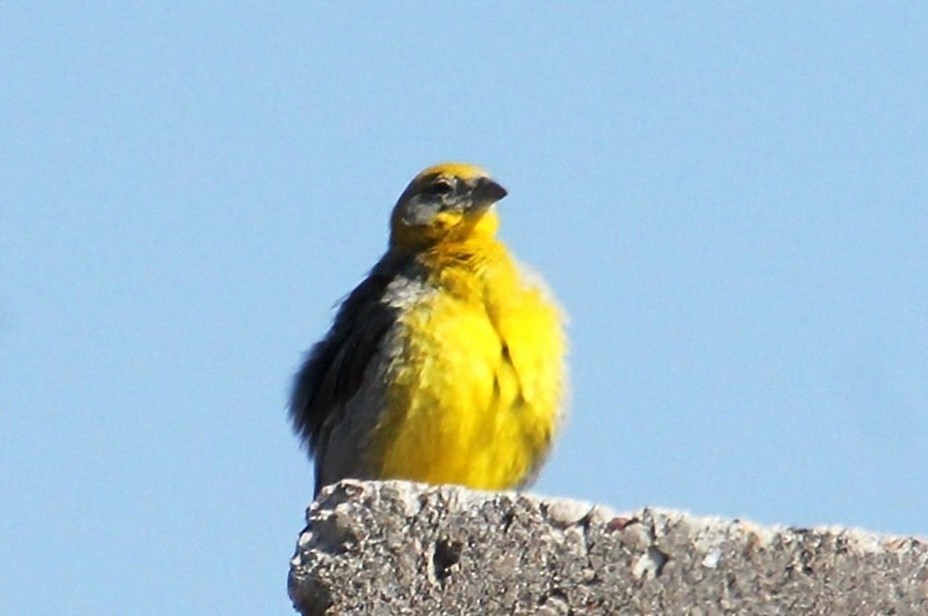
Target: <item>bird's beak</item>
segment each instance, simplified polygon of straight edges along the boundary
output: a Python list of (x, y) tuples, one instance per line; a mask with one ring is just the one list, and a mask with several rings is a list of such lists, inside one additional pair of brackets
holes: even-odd
[(486, 207), (502, 199), (508, 194), (505, 188), (490, 178), (484, 177), (480, 177), (476, 183), (473, 192), (473, 199), (475, 204)]

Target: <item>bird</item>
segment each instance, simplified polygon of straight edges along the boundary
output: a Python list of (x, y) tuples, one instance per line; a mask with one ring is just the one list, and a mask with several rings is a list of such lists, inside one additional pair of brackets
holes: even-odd
[(359, 285), (344, 298), (326, 335), (309, 349), (293, 381), (289, 410), (293, 429), (314, 462), (315, 499), (322, 487), (347, 478), (378, 480), (397, 479), (433, 484), (453, 484), (484, 490), (524, 489), (533, 483), (563, 422), (567, 382), (565, 316), (542, 278), (517, 262), (497, 234), (500, 221), (497, 204), (508, 192), (483, 169), (468, 163), (443, 163), (423, 169), (405, 188), (392, 210), (387, 250)]

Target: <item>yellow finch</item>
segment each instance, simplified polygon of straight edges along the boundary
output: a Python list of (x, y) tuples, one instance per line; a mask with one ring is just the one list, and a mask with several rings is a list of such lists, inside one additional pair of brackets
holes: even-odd
[(388, 251), (343, 302), (326, 337), (312, 347), (295, 380), (289, 409), (295, 430), (315, 460), (315, 490), (344, 478), (403, 479), (433, 483), (453, 483), (483, 489), (505, 489), (525, 486), (535, 478), (558, 427), (565, 386), (565, 344), (560, 312), (538, 278), (524, 273), (496, 236), (499, 220), (495, 205), (508, 192), (477, 166), (449, 162), (425, 169), (409, 183), (392, 211)]

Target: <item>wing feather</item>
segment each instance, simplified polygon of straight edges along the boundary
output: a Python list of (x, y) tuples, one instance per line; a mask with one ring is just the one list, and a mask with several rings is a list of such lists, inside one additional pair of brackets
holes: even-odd
[(341, 305), (331, 328), (325, 337), (311, 348), (295, 378), (290, 401), (290, 415), (294, 431), (307, 447), (310, 454), (315, 460), (316, 494), (320, 490), (328, 437), (335, 425), (342, 421), (346, 407), (362, 387), (367, 368), (380, 352), (382, 340), (396, 321), (396, 309), (383, 300), (396, 266), (386, 256), (349, 295)]

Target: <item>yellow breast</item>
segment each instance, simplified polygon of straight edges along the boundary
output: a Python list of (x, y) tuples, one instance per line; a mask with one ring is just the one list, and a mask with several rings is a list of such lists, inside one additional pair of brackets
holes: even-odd
[(380, 476), (436, 483), (454, 483), (482, 489), (505, 489), (521, 485), (541, 463), (557, 428), (565, 383), (565, 343), (558, 310), (543, 289), (525, 279), (502, 246), (494, 240), (465, 258), (454, 251), (436, 250), (423, 256), (427, 271), (436, 273), (429, 282), (434, 290), (400, 312), (398, 353), (389, 366), (388, 409), (374, 439), (381, 461)]

